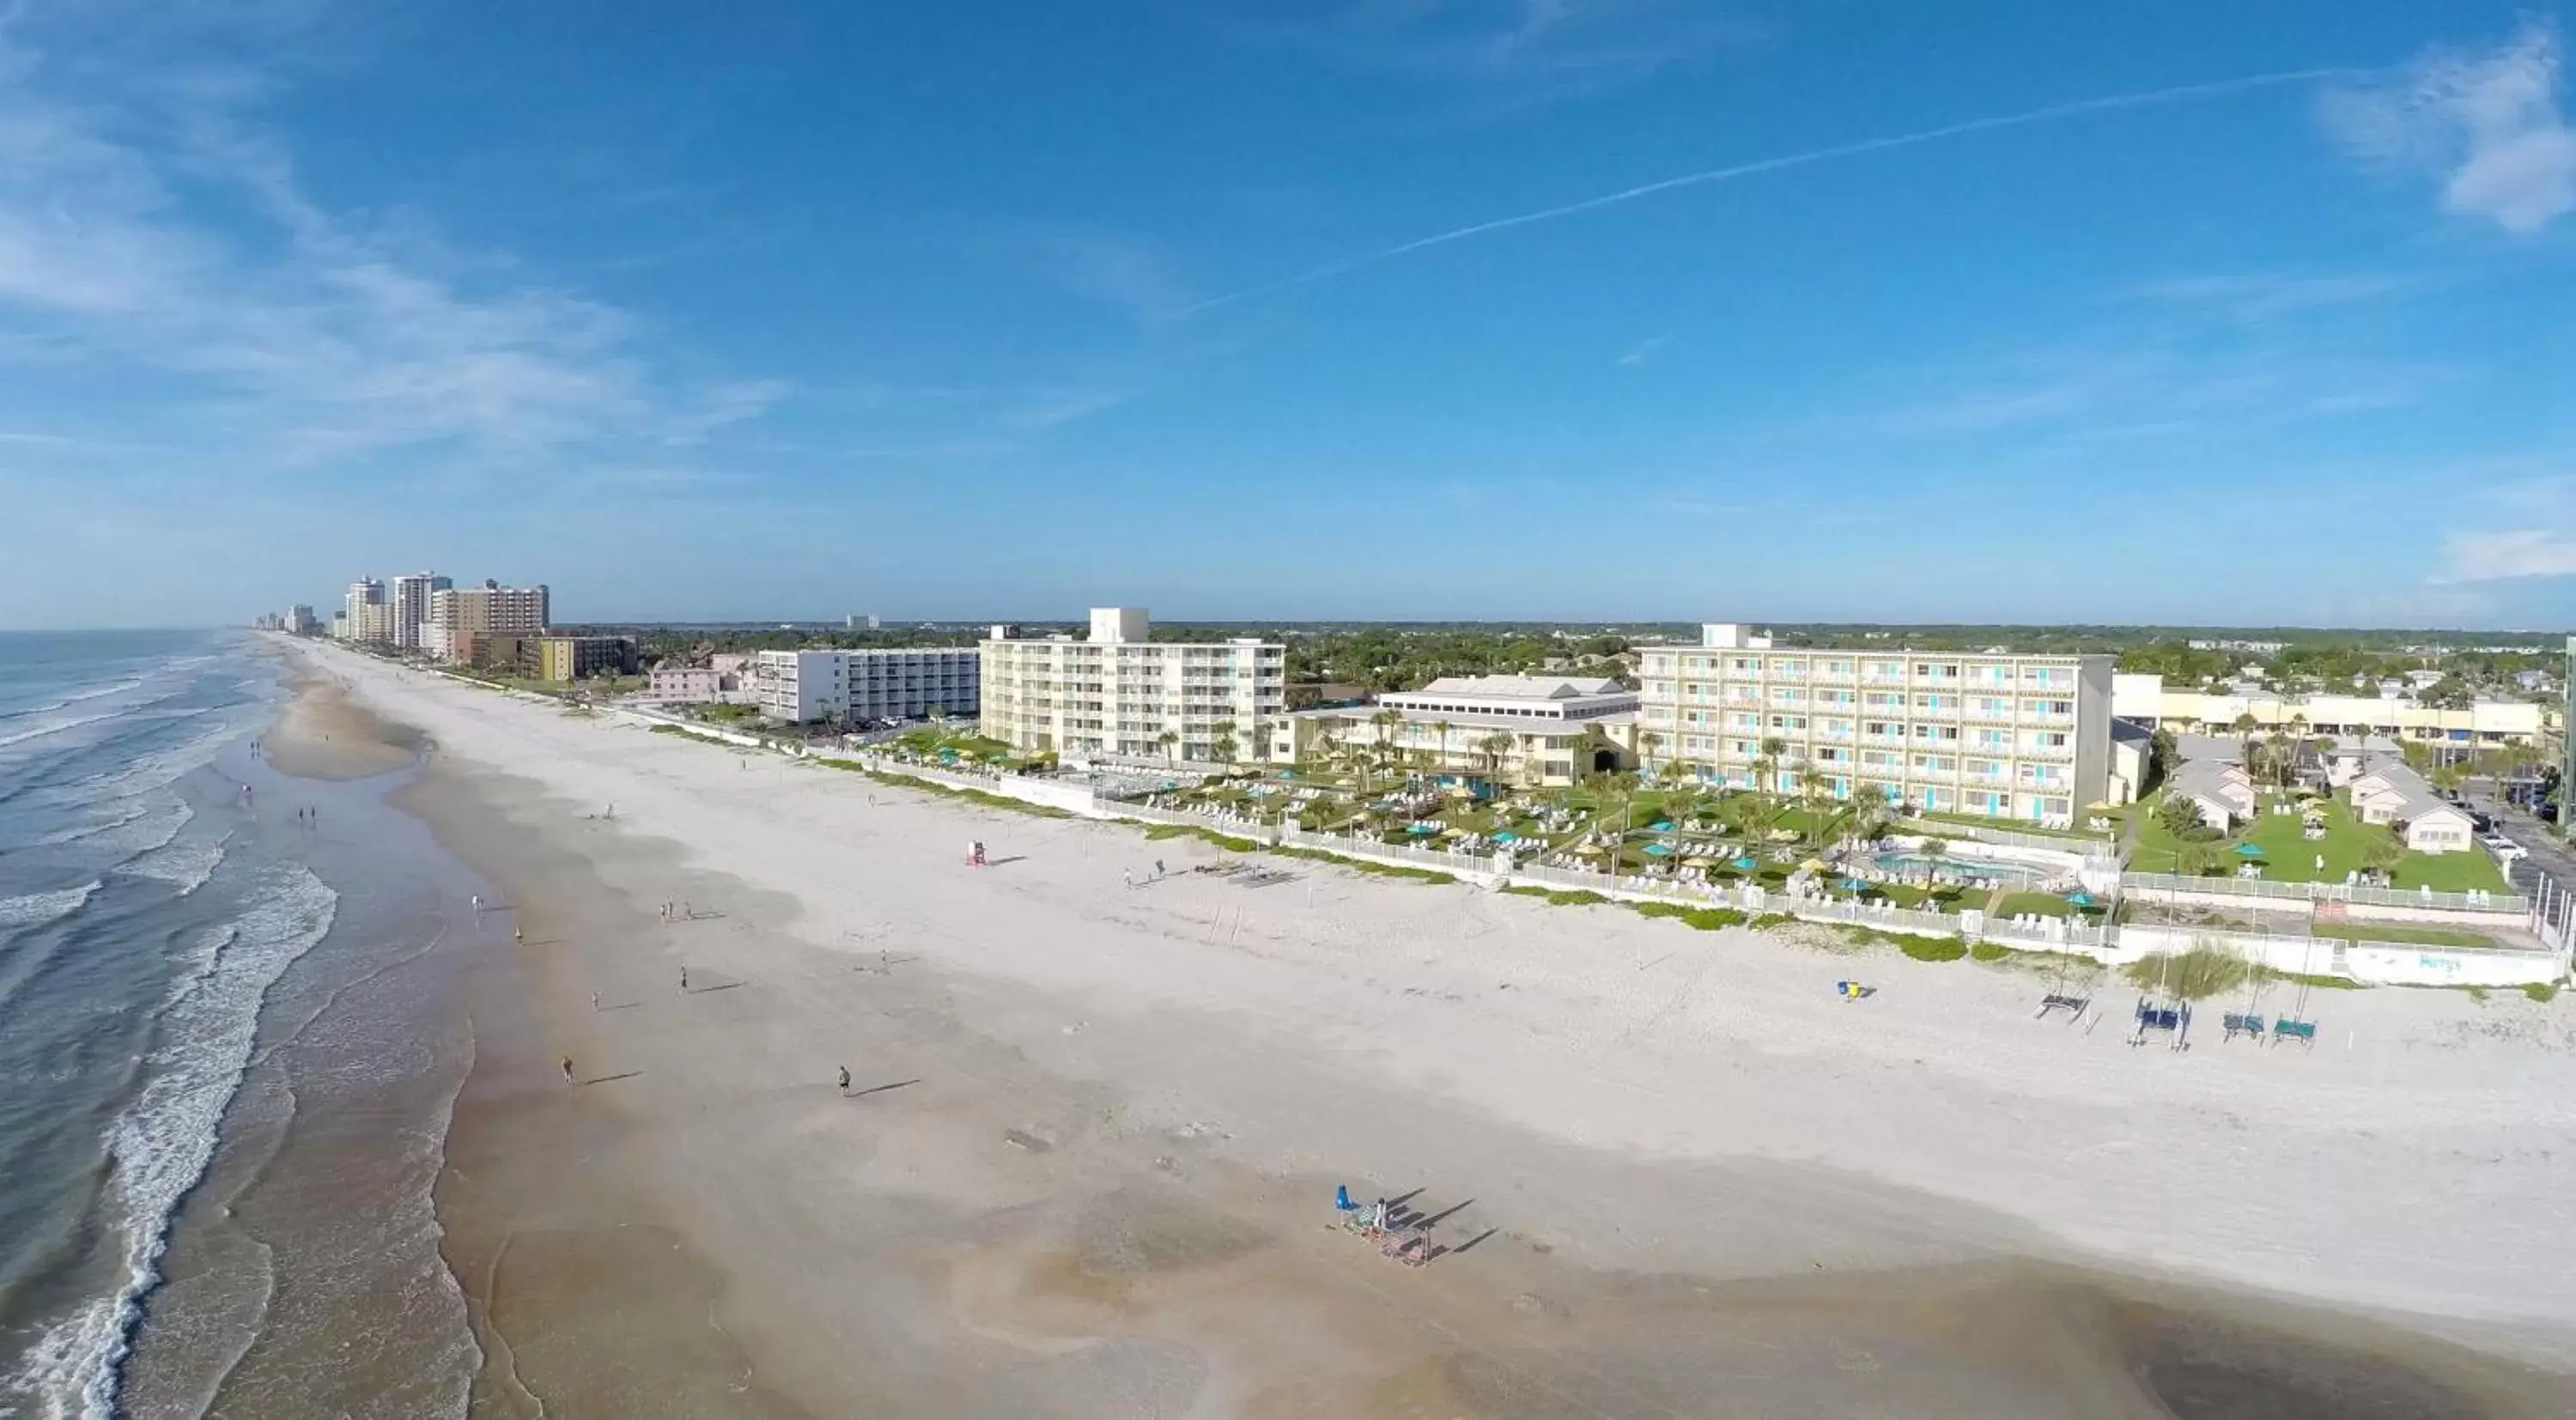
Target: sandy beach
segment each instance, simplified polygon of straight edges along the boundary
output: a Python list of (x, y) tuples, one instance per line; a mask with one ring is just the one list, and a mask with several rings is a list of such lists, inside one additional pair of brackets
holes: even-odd
[[(2395, 990), (2320, 993), (2317, 1049), (2129, 1049), (2116, 1019), (2092, 1031), (2031, 1018), (2048, 980), (2027, 970), (1848, 950), (1292, 863), (1293, 881), (1251, 890), (1191, 870), (1229, 855), (1115, 826), (963, 807), (815, 765), (732, 752), (319, 649), (297, 651), (317, 671), (267, 744), (281, 767), (325, 733), (343, 771), (429, 743), (433, 765), (405, 803), (496, 887), (472, 981), (475, 1051), (437, 1194), (448, 1252), (486, 1352), (480, 1414), (793, 1416), (2564, 1415), (2575, 1357), (2576, 1010), (2512, 997)], [(1437, 1260), (1409, 1269), (1333, 1225), (1334, 1186), (1422, 1212)], [(1830, 983), (1856, 975), (1879, 993), (1845, 1005)]]

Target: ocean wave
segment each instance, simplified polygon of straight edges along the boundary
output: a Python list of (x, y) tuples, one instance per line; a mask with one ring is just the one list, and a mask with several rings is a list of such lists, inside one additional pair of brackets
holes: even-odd
[(66, 695), (59, 699), (0, 713), (0, 724), (33, 715), (62, 710), (81, 703), (113, 695), (142, 686), (148, 681), (149, 676), (137, 676), (132, 678)]
[(0, 933), (13, 935), (28, 928), (42, 926), (69, 916), (79, 910), (103, 886), (98, 880), (93, 880), (78, 887), (0, 898)]
[(175, 828), (170, 839), (138, 854), (120, 865), (120, 870), (178, 885), (180, 897), (190, 895), (205, 883), (224, 859), (230, 831), (214, 838), (177, 841)]
[(45, 1420), (115, 1420), (121, 1377), (145, 1300), (160, 1281), (159, 1266), (176, 1212), (212, 1162), (219, 1124), (248, 1067), (266, 994), (287, 967), (328, 933), (338, 896), (301, 865), (277, 864), (260, 872), (256, 897), (239, 918), (201, 933), (189, 969), (166, 996), (159, 1020), (159, 1044), (146, 1062), (147, 1082), (109, 1131), (110, 1191), (123, 1233), (126, 1277), (113, 1295), (101, 1297), (56, 1323), (30, 1349), (13, 1387), (36, 1401)]

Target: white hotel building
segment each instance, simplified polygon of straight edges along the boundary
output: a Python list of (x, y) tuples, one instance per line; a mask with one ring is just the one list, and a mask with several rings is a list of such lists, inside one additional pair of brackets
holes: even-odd
[(2109, 767), (2113, 657), (2097, 655), (2030, 655), (1892, 650), (1778, 648), (1736, 624), (1708, 624), (1698, 648), (1645, 648), (1642, 659), (1640, 753), (1649, 774), (1673, 762), (1687, 777), (1754, 788), (1765, 739), (1783, 741), (1770, 790), (1799, 793), (1811, 775), (1830, 798), (1875, 790), (1891, 801), (1935, 811), (2064, 826), (2111, 794)]
[(1248, 638), (1212, 643), (1152, 642), (1148, 612), (1135, 608), (1093, 608), (1088, 639), (1022, 637), (1002, 625), (982, 644), (982, 733), (1025, 753), (1054, 752), (1069, 760), (1109, 757), (1187, 763), (1233, 762), (1262, 759), (1274, 724), (1285, 712), (1285, 647)]
[(797, 723), (918, 720), (937, 712), (965, 719), (979, 714), (980, 655), (974, 648), (760, 651), (749, 665), (751, 699), (768, 718)]

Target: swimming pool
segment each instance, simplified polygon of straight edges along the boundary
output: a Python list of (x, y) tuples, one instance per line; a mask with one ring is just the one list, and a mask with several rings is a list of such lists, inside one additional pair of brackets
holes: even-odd
[[(2025, 864), (1983, 859), (1962, 859), (1945, 855), (1931, 862), (1940, 872), (2002, 885), (2025, 886), (2041, 881), (2046, 875), (2041, 869)], [(1920, 877), (1926, 870), (1927, 858), (1920, 853), (1892, 852), (1878, 855), (1875, 861), (1880, 868), (1903, 877)]]

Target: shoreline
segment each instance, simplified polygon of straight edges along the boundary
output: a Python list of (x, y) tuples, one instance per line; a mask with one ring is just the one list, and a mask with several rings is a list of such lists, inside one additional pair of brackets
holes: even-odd
[[(974, 1372), (1033, 1367), (1080, 1391), (1123, 1365), (1258, 1415), (1290, 1394), (1333, 1413), (1388, 1413), (1426, 1397), (1484, 1414), (1475, 1379), (1495, 1356), (1593, 1368), (1691, 1318), (1656, 1354), (1825, 1345), (1826, 1337), (1765, 1331), (1793, 1314), (1834, 1316), (1839, 1344), (1913, 1356), (1904, 1385), (1959, 1384), (1958, 1403), (2016, 1414), (2033, 1357), (1995, 1355), (1970, 1379), (1929, 1358), (1937, 1339), (1887, 1296), (2024, 1313), (2061, 1348), (2087, 1327), (2088, 1385), (2107, 1386), (2132, 1363), (2141, 1316), (2242, 1318), (2248, 1329), (2365, 1344), (2514, 1414), (2519, 1387), (2446, 1344), (2296, 1305), (2171, 1286), (2169, 1258), (2146, 1257), (2137, 1282), (2069, 1267), (2084, 1251), (2022, 1220), (1803, 1159), (1617, 1142), (1640, 1118), (1694, 1106), (1617, 1068), (1584, 1079), (1609, 1127), (1536, 1133), (1402, 1056), (1347, 1010), (1297, 1022), (1171, 998), (1109, 999), (1180, 955), (1224, 978), (1245, 907), (1191, 927), (1197, 905), (1086, 907), (1065, 927), (1106, 971), (942, 938), (1046, 930), (1069, 905), (996, 874), (981, 930), (950, 901), (904, 902), (894, 888), (948, 855), (918, 847), (860, 903), (818, 904), (689, 860), (706, 842), (669, 815), (684, 777), (736, 812), (812, 776), (683, 747), (700, 765), (636, 764), (614, 823), (496, 765), (455, 761), (496, 747), (459, 722), (424, 727), (443, 749), (403, 805), (528, 910), (526, 947), (497, 946), (476, 1000), (527, 1005), (507, 1030), (493, 1005), (477, 1011), (476, 1062), (458, 1106), (438, 1207), (488, 1355), (504, 1351), (537, 1393), (579, 1385), (580, 1353), (622, 1342), (527, 1326), (512, 1288), (593, 1314), (600, 1297), (565, 1278), (623, 1275), (642, 1255), (598, 1240), (650, 1236), (665, 1273), (655, 1287), (690, 1316), (606, 1314), (652, 1344), (654, 1370), (754, 1378), (725, 1413), (794, 1415), (859, 1383), (889, 1413), (976, 1413), (994, 1405), (919, 1355), (978, 1353)], [(1120, 857), (1212, 858), (1173, 844), (1121, 844), (1113, 827), (1035, 823), (886, 792), (886, 828), (847, 845), (860, 858), (981, 834), (1009, 854), (1096, 856), (1112, 891)], [(1415, 1272), (1321, 1232), (1337, 1177), (1362, 1195), (1426, 1184), (1486, 1234), (1470, 1251)], [(1470, 903), (1488, 916), (1460, 922), (1454, 896), (1323, 872), (1292, 888), (1398, 914), (1415, 936), (1553, 937), (1580, 951), (1588, 914)], [(842, 1110), (826, 1062), (864, 1043), (906, 1081)], [(642, 1070), (565, 1095), (550, 1074), (556, 1049)], [(1779, 1405), (1829, 1404), (1839, 1369), (1819, 1350), (1775, 1394)], [(808, 1252), (870, 1274), (855, 1297), (785, 1274)], [(549, 1152), (582, 1180), (531, 1202), (509, 1178)], [(1690, 1052), (1612, 1034), (1593, 1048), (1671, 1072)], [(1357, 945), (1323, 932), (1251, 944), (1252, 977), (1269, 955)], [(1429, 976), (1394, 937), (1366, 971)], [(2564, 1337), (2517, 1326), (2510, 1352), (2564, 1355)], [(1506, 952), (1504, 989), (1561, 989)], [(706, 1204), (737, 1194), (778, 1210), (765, 1225)], [(665, 923), (653, 909), (662, 898), (689, 898), (701, 917)], [(1354, 1326), (1393, 1293), (1412, 1319)], [(1400, 1176), (1406, 1156), (1440, 1159), (1438, 1180)], [(687, 961), (704, 996), (657, 979)], [(542, 707), (516, 707), (521, 728), (556, 729)], [(878, 952), (911, 958), (886, 976), (866, 967)], [(1838, 1070), (1836, 1089), (1868, 1091), (1867, 1075)], [(724, 1147), (763, 1166), (712, 1167)], [(1424, 986), (1361, 982), (1416, 1000)], [(2494, 1323), (2445, 1329), (2501, 1337)]]

